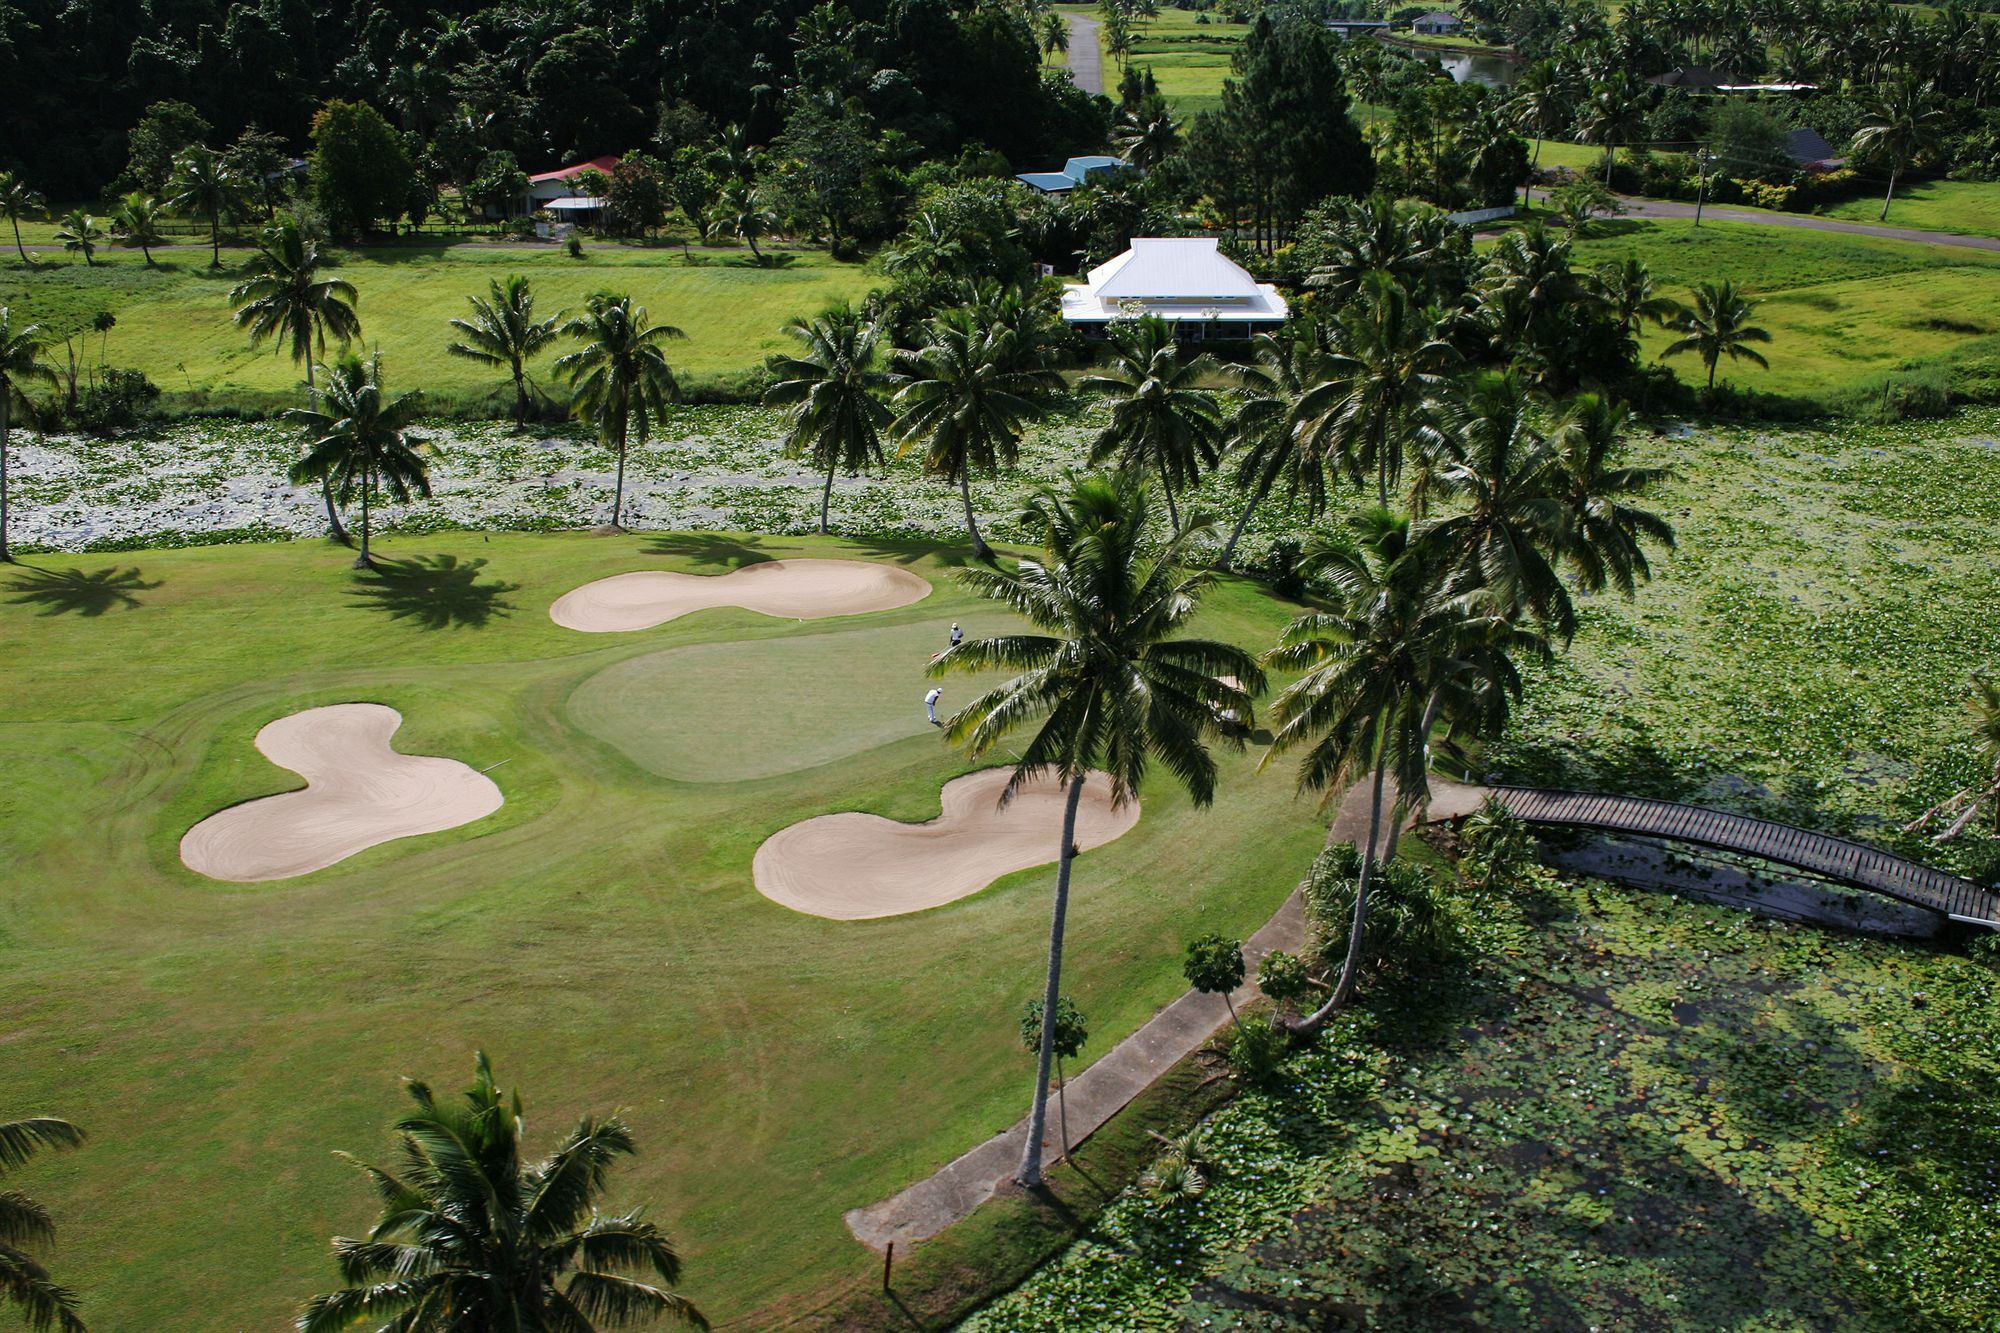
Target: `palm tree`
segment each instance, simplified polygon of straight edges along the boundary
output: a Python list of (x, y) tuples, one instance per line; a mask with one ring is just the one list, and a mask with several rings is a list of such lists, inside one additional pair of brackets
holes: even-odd
[(1701, 284), (1693, 288), (1694, 302), (1669, 323), (1683, 335), (1661, 351), (1662, 359), (1691, 351), (1697, 353), (1707, 368), (1707, 390), (1713, 392), (1718, 362), (1722, 356), (1746, 360), (1762, 368), (1769, 368), (1769, 360), (1746, 344), (1772, 342), (1770, 332), (1748, 322), (1758, 302), (1742, 296), (1729, 278)]
[(1184, 357), (1173, 325), (1154, 316), (1112, 325), (1102, 371), (1078, 379), (1077, 388), (1112, 400), (1110, 422), (1093, 443), (1089, 458), (1093, 466), (1115, 457), (1123, 467), (1153, 469), (1161, 479), (1173, 533), (1181, 531), (1175, 493), (1198, 484), (1204, 470), (1217, 464), (1223, 432), (1222, 413), (1213, 395), (1198, 386), (1214, 365), (1206, 355)]
[(238, 174), (221, 154), (199, 144), (184, 151), (175, 163), (174, 193), (167, 201), (167, 207), (184, 209), (193, 215), (207, 220), (211, 228), (212, 268), (219, 267), (219, 230), (221, 218), (239, 205), (244, 195), (244, 186)]
[(8, 546), (8, 478), (10, 429), (16, 411), (32, 412), (32, 407), (25, 395), (25, 385), (32, 382), (55, 384), (58, 379), (57, 368), (41, 359), (47, 344), (40, 326), (31, 324), (15, 328), (9, 307), (0, 306), (0, 563), (10, 563), (12, 559)]
[(1555, 469), (1555, 489), (1566, 510), (1567, 531), (1559, 546), (1579, 585), (1594, 593), (1610, 586), (1629, 596), (1638, 582), (1651, 577), (1643, 540), (1649, 538), (1672, 550), (1677, 540), (1672, 525), (1658, 515), (1629, 502), (1646, 488), (1672, 476), (1669, 468), (1613, 465), (1631, 417), (1627, 406), (1605, 395), (1586, 391), (1569, 400), (1548, 438)]
[(1936, 820), (1945, 824), (1931, 841), (1939, 844), (1957, 838), (1987, 804), (1992, 803), (1992, 833), (2000, 837), (2000, 683), (1981, 671), (1973, 675), (1967, 705), (1971, 719), (1975, 756), (1984, 770), (1983, 775), (1935, 805), (1903, 827), (1903, 832), (1915, 832)]
[(1534, 174), (1538, 167), (1540, 149), (1544, 138), (1554, 135), (1570, 122), (1574, 112), (1566, 80), (1562, 77), (1559, 64), (1552, 60), (1541, 60), (1528, 67), (1515, 84), (1506, 109), (1516, 126), (1534, 137), (1534, 149), (1524, 187), (1522, 207), (1529, 205)]
[[(667, 1289), (680, 1280), (681, 1262), (670, 1238), (638, 1211), (606, 1216), (597, 1207), (616, 1161), (637, 1152), (630, 1129), (620, 1116), (584, 1116), (548, 1158), (522, 1161), (522, 1107), (518, 1091), (510, 1098), (496, 1084), (486, 1054), (476, 1054), (474, 1083), (462, 1098), (439, 1100), (422, 1081), (406, 1084), (416, 1108), (396, 1121), (396, 1164), (380, 1168), (337, 1154), (365, 1172), (381, 1202), (381, 1216), (365, 1239), (335, 1238), (333, 1247), (342, 1278), (353, 1286), (309, 1300), (293, 1325), (303, 1333), (331, 1333), (361, 1324), (408, 1333), (455, 1333), (459, 1330), (559, 1330), (575, 1333), (648, 1324), (667, 1317), (700, 1329), (708, 1323), (691, 1302)], [(645, 1272), (653, 1281), (624, 1276), (629, 1269)]]
[(1253, 340), (1251, 362), (1229, 370), (1243, 397), (1227, 426), (1229, 442), (1238, 455), (1236, 486), (1247, 494), (1243, 511), (1231, 532), (1216, 563), (1217, 570), (1229, 570), (1237, 544), (1257, 507), (1282, 480), (1294, 501), (1303, 498), (1308, 519), (1315, 519), (1325, 510), (1326, 470), (1322, 455), (1303, 446), (1294, 426), (1294, 406), (1309, 386), (1320, 379), (1320, 355), (1316, 333), (1308, 326), (1274, 334), (1258, 334)]
[(1890, 166), (1890, 180), (1879, 219), (1885, 222), (1900, 175), (1915, 160), (1933, 149), (1948, 126), (1948, 115), (1927, 86), (1906, 77), (1888, 86), (1870, 116), (1854, 134), (1850, 151), (1856, 155), (1885, 158)]
[[(231, 289), (227, 298), (235, 307), (232, 317), (237, 327), (248, 332), (253, 349), (268, 340), (304, 369), (308, 404), (315, 402), (315, 359), (325, 356), (328, 334), (344, 345), (360, 336), (356, 289), (344, 279), (321, 277), (322, 256), (318, 242), (307, 235), (293, 219), (287, 218), (263, 229), (251, 276)], [(330, 476), (323, 479), (323, 497), (332, 537), (345, 545), (350, 541), (340, 518)]]
[(1593, 272), (1592, 286), (1629, 335), (1636, 335), (1641, 319), (1663, 321), (1678, 313), (1680, 307), (1673, 300), (1659, 294), (1647, 264), (1635, 255), (1629, 255), (1622, 261), (1609, 261), (1598, 265)]
[(140, 247), (147, 267), (154, 267), (150, 249), (165, 242), (159, 231), (159, 217), (163, 207), (158, 199), (142, 192), (133, 192), (124, 197), (111, 217), (111, 233), (121, 245)]
[(395, 502), (407, 502), (413, 494), (429, 497), (428, 469), (420, 442), (406, 432), (421, 410), (422, 392), (412, 391), (388, 402), (382, 384), (380, 355), (365, 360), (350, 356), (328, 370), (325, 384), (315, 391), (319, 406), (310, 410), (294, 409), (285, 415), (307, 431), (307, 452), (290, 470), (294, 484), (317, 480), (336, 489), (342, 504), (350, 503), (357, 491), (361, 502), (361, 542), (354, 568), (371, 568), (371, 502), (376, 485), (381, 484)]
[(1113, 132), (1113, 143), (1119, 150), (1122, 161), (1136, 168), (1149, 169), (1157, 166), (1179, 147), (1181, 123), (1169, 113), (1164, 103), (1150, 104), (1139, 113), (1127, 112), (1122, 114)]
[[(1156, 757), (1202, 807), (1213, 800), (1217, 766), (1204, 741), (1227, 709), (1246, 717), (1251, 696), (1263, 688), (1263, 674), (1252, 656), (1225, 642), (1173, 637), (1193, 617), (1211, 575), (1184, 568), (1189, 544), (1207, 525), (1196, 522), (1149, 557), (1147, 486), (1142, 474), (1130, 469), (1115, 476), (1070, 477), (1066, 489), (1044, 488), (1023, 517), (1043, 549), (1042, 557), (1022, 559), (1014, 570), (969, 568), (961, 575), (970, 589), (1029, 620), (1038, 632), (964, 641), (931, 666), (931, 675), (1005, 667), (1021, 673), (980, 696), (948, 720), (946, 736), (975, 757), (987, 754), (1025, 728), (1029, 730), (1002, 799), (1040, 777), (1052, 776), (1067, 788), (1042, 1013), (1057, 1013), (1077, 814), (1086, 776), (1095, 769), (1107, 773), (1115, 806), (1134, 800), (1149, 763)], [(1027, 1142), (1018, 1179), (1029, 1188), (1039, 1186), (1055, 1023), (1043, 1026)]]
[(1045, 61), (1059, 54), (1066, 54), (1069, 47), (1069, 29), (1063, 17), (1051, 12), (1042, 17), (1041, 24), (1040, 44)]
[(554, 370), (568, 378), (573, 390), (573, 411), (596, 425), (601, 439), (615, 447), (617, 463), (614, 503), (608, 529), (619, 531), (628, 445), (635, 431), (641, 445), (648, 439), (652, 423), (678, 396), (678, 383), (661, 344), (687, 336), (676, 326), (651, 323), (646, 307), (634, 305), (628, 296), (599, 291), (587, 299), (585, 311), (564, 323), (562, 333), (583, 345), (555, 361)]
[(779, 223), (776, 214), (760, 202), (750, 187), (739, 182), (725, 188), (710, 214), (720, 231), (746, 241), (755, 260), (761, 264), (763, 257), (757, 245), (758, 238), (774, 230)]
[[(0, 1190), (0, 1304), (12, 1305), (35, 1330), (59, 1329), (64, 1333), (85, 1333), (86, 1325), (76, 1312), (77, 1297), (54, 1280), (32, 1252), (53, 1243), (55, 1227), (46, 1209), (23, 1192)], [(0, 1123), (0, 1176), (21, 1166), (43, 1149), (63, 1150), (78, 1147), (85, 1137), (82, 1131), (65, 1120), (40, 1117)]]
[(974, 470), (989, 472), (1017, 458), (1020, 430), (1047, 410), (1050, 397), (1063, 386), (1060, 376), (1019, 347), (1016, 334), (1008, 328), (984, 326), (963, 312), (952, 312), (928, 322), (923, 346), (895, 354), (890, 381), (898, 387), (892, 403), (898, 415), (891, 433), (902, 451), (923, 444), (925, 470), (959, 486), (968, 531), (978, 559), (989, 560), (993, 554), (979, 531), (970, 498), (969, 477)]
[(776, 380), (763, 396), (765, 405), (790, 407), (785, 442), (786, 456), (808, 458), (825, 472), (819, 530), (822, 536), (829, 531), (830, 494), (835, 472), (843, 467), (851, 474), (882, 460), (881, 431), (893, 418), (879, 395), (890, 377), (876, 366), (880, 330), (844, 304), (810, 320), (794, 317), (785, 330), (802, 344), (799, 353), (772, 356), (767, 364)]
[(45, 209), (45, 200), (13, 172), (0, 172), (0, 215), (6, 216), (12, 224), (17, 250), (24, 265), (33, 265), (23, 246), (19, 224), (23, 218), (33, 218)]
[(1326, 291), (1336, 306), (1343, 308), (1356, 299), (1370, 273), (1383, 273), (1419, 301), (1431, 285), (1430, 276), (1441, 255), (1436, 239), (1413, 214), (1401, 208), (1388, 194), (1378, 193), (1364, 200), (1335, 200), (1330, 206), (1333, 224), (1325, 230), (1320, 260), (1305, 282), (1308, 287)]
[(504, 280), (491, 280), (488, 298), (467, 297), (473, 312), (471, 318), (454, 318), (448, 323), (462, 338), (447, 345), (447, 353), (509, 370), (515, 392), (515, 419), (518, 426), (526, 423), (530, 409), (529, 382), (525, 364), (555, 340), (561, 320), (560, 314), (538, 321), (534, 318), (534, 300), (528, 278), (512, 274)]
[(1612, 73), (1591, 87), (1589, 98), (1582, 109), (1578, 135), (1583, 142), (1602, 144), (1605, 151), (1605, 185), (1610, 185), (1616, 147), (1621, 143), (1629, 144), (1639, 133), (1643, 125), (1643, 106), (1638, 88), (1633, 84), (1628, 74), (1621, 70)]
[(81, 252), (87, 267), (94, 266), (94, 252), (105, 236), (97, 218), (78, 208), (65, 214), (56, 233), (57, 239), (63, 241), (65, 250), (72, 253)]

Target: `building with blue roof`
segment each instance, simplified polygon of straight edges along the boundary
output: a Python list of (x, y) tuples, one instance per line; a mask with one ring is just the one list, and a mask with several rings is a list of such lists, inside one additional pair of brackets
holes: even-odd
[(1033, 172), (1017, 174), (1016, 179), (1044, 193), (1061, 193), (1073, 189), (1091, 179), (1114, 175), (1133, 168), (1119, 158), (1099, 155), (1071, 157), (1060, 172)]

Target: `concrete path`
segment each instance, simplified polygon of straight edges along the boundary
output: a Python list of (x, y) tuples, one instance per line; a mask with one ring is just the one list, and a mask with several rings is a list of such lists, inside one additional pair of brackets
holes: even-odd
[[(1230, 1018), (1223, 997), (1189, 991), (1165, 1007), (1137, 1031), (1068, 1082), (1066, 1093), (1071, 1146), (1079, 1145), (1160, 1076), (1207, 1042)], [(1015, 1176), (1029, 1132), (1025, 1119), (949, 1163), (932, 1176), (879, 1203), (847, 1212), (844, 1219), (855, 1237), (879, 1252), (892, 1242), (902, 1246), (932, 1237), (969, 1214)], [(1254, 978), (1257, 962), (1274, 949), (1296, 951), (1304, 941), (1305, 921), (1301, 897), (1295, 891), (1270, 920), (1243, 945), (1248, 973)], [(1058, 1109), (1051, 1101), (1044, 1149), (1050, 1161), (1060, 1152)], [(1259, 997), (1254, 983), (1248, 983), (1230, 997), (1239, 1008)]]
[(1101, 54), (1098, 37), (1100, 23), (1097, 19), (1077, 14), (1068, 14), (1069, 44), (1066, 56), (1068, 68), (1077, 87), (1088, 93), (1097, 94), (1104, 92)]
[[(1703, 209), (1703, 218), (1738, 223), (1870, 236), (1906, 241), (2000, 252), (2000, 237), (1976, 236), (1854, 222), (1811, 215), (1750, 211), (1710, 205)], [(1692, 218), (1695, 214), (1695, 204), (1619, 196), (1627, 216), (1645, 218)]]

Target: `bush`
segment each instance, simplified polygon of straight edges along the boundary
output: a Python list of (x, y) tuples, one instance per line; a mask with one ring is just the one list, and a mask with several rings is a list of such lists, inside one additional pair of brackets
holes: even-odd
[(1271, 951), (1259, 964), (1257, 982), (1262, 993), (1281, 1009), (1292, 1006), (1309, 992), (1311, 985), (1306, 964), (1299, 956), (1283, 951)]
[(1849, 391), (1839, 403), (1842, 413), (1873, 422), (1887, 424), (1906, 420), (1939, 418), (1949, 414), (1954, 396), (1951, 372), (1944, 366), (1927, 366), (1915, 370), (1895, 372), (1864, 383)]
[(569, 256), (574, 259), (581, 259), (584, 255), (582, 244), (578, 237), (573, 234), (567, 238), (566, 250)]
[(1274, 1077), (1289, 1051), (1288, 1039), (1285, 1033), (1271, 1023), (1253, 1022), (1232, 1027), (1226, 1050), (1232, 1073), (1241, 1082), (1248, 1085), (1266, 1084)]
[[(1457, 955), (1463, 948), (1462, 932), (1443, 889), (1432, 872), (1404, 858), (1375, 866), (1362, 960), (1365, 972), (1379, 976), (1422, 970)], [(1344, 964), (1359, 878), (1358, 856), (1350, 845), (1340, 844), (1320, 854), (1307, 878), (1304, 891), (1309, 930), (1305, 956), (1308, 966), (1332, 975)]]
[(87, 433), (100, 436), (136, 426), (151, 414), (161, 392), (141, 371), (112, 368), (104, 371), (99, 379), (81, 391), (75, 412), (75, 424)]
[(1795, 190), (1790, 184), (1776, 184), (1760, 180), (1743, 180), (1740, 184), (1745, 202), (1757, 207), (1775, 210), (1786, 210), (1791, 207)]

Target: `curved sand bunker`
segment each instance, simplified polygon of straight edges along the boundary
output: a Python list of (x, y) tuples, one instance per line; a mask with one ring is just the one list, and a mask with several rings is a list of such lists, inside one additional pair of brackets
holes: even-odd
[(662, 571), (645, 571), (612, 576), (582, 586), (558, 598), (550, 608), (551, 619), (569, 629), (594, 633), (635, 631), (652, 627), (694, 611), (734, 606), (774, 617), (820, 618), (886, 610), (920, 601), (932, 590), (928, 581), (895, 566), (852, 560), (788, 559), (750, 565), (717, 577)]
[[(915, 826), (856, 811), (811, 818), (779, 831), (760, 845), (753, 862), (754, 885), (766, 898), (800, 912), (836, 920), (874, 919), (938, 906), (978, 892), (1003, 875), (1055, 861), (1059, 849), (1065, 790), (1051, 777), (1022, 788), (1004, 810), (996, 804), (1012, 770), (997, 767), (957, 778), (942, 788), (940, 817)], [(1084, 850), (1116, 840), (1139, 822), (1139, 802), (1113, 810), (1109, 778), (1094, 771), (1087, 779), (1078, 812), (1075, 844)]]
[(253, 800), (222, 810), (192, 827), (181, 840), (181, 858), (192, 870), (220, 881), (250, 882), (292, 877), (322, 869), (375, 845), (400, 838), (452, 829), (491, 814), (504, 803), (498, 787), (488, 778), (455, 759), (397, 754), (389, 744), (403, 717), (395, 710), (379, 704), (342, 704), (303, 711), (268, 723), (254, 738), (258, 749), (275, 764), (296, 772), (308, 782), (305, 789)]

